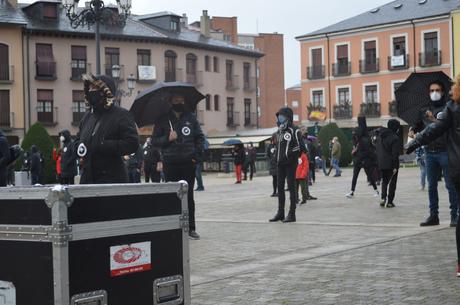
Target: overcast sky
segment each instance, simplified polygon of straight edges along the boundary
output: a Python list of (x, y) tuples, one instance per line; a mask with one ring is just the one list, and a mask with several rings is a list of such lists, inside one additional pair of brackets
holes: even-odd
[[(299, 44), (294, 37), (305, 34), (366, 11), (391, 1), (392, 0), (287, 0), (277, 1), (255, 0), (173, 0), (160, 1), (156, 0), (133, 0), (132, 13), (137, 14), (144, 14), (162, 11), (171, 11), (179, 15), (187, 13), (190, 23), (199, 19), (203, 10), (208, 10), (209, 16), (238, 16), (238, 32), (243, 33), (269, 33), (276, 32), (284, 34), (285, 50), (285, 86), (289, 87), (300, 82), (300, 52)], [(18, 2), (34, 2), (34, 0), (20, 0)], [(107, 0), (114, 3), (115, 0)]]

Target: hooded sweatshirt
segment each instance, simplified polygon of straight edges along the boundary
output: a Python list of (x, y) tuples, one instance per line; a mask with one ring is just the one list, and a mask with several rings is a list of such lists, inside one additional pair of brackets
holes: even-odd
[(388, 124), (388, 128), (381, 128), (376, 143), (376, 147), (379, 169), (382, 170), (399, 169), (399, 154), (401, 146), (400, 137), (396, 134), (400, 127), (400, 123), (396, 120), (390, 120)]
[(292, 109), (286, 107), (280, 109), (276, 114), (276, 116), (283, 115), (289, 119), (284, 126), (280, 126), (278, 131), (277, 138), (277, 161), (278, 165), (285, 165), (297, 163), (301, 152), (308, 153), (303, 139), (297, 126), (293, 126), (293, 113)]
[(60, 135), (64, 136), (65, 140), (64, 139), (63, 147), (61, 153), (61, 176), (66, 178), (70, 178), (74, 177), (77, 173), (76, 160), (76, 156), (74, 144), (73, 140), (71, 138), (71, 133), (67, 130), (61, 130)]
[(10, 160), (10, 151), (8, 142), (5, 136), (1, 130), (0, 131), (0, 171), (6, 170), (7, 167)]

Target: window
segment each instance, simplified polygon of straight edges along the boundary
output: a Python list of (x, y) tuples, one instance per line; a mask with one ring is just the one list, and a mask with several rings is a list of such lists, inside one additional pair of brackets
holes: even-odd
[(72, 93), (72, 115), (73, 113), (72, 119), (72, 123), (76, 124), (80, 123), (80, 122), (84, 115), (86, 111), (86, 109), (84, 97), (84, 91), (80, 90), (73, 90)]
[(376, 85), (367, 85), (369, 86), (365, 86), (365, 103), (377, 103), (379, 102), (378, 95), (378, 86)]
[(139, 49), (137, 51), (137, 65), (140, 66), (150, 66), (151, 64), (151, 50)]
[(220, 69), (219, 68), (219, 58), (214, 56), (213, 59), (213, 71), (218, 73)]
[(37, 90), (37, 119), (39, 122), (46, 123), (54, 123), (53, 110), (53, 91), (51, 90), (39, 90), (41, 89)]
[(56, 64), (54, 60), (53, 52), (51, 44), (38, 44), (37, 42), (36, 47), (36, 77), (55, 77), (56, 71)]
[(292, 107), (294, 108), (298, 108), (299, 106), (299, 101), (295, 100), (293, 101), (292, 102)]
[(211, 65), (210, 58), (207, 54), (205, 57), (205, 71), (207, 72), (211, 71)]
[(8, 45), (0, 43), (0, 81), (5, 81), (10, 80), (9, 69), (9, 49)]
[(115, 65), (120, 65), (120, 53), (119, 48), (105, 48), (105, 74), (109, 76), (112, 76), (112, 67)]
[(245, 126), (251, 125), (251, 99), (244, 99), (244, 118)]
[(48, 3), (43, 3), (43, 18), (48, 19), (57, 19), (57, 8), (56, 4)]
[(406, 38), (405, 36), (402, 36), (398, 37), (393, 37), (392, 41), (393, 47), (393, 56), (398, 56), (405, 55), (406, 53)]
[(338, 91), (338, 104), (341, 105), (345, 105), (349, 104), (350, 100), (350, 89), (348, 88), (339, 88)]
[(441, 53), (438, 46), (439, 41), (438, 32), (427, 32), (423, 34), (424, 46), (424, 53), (420, 54), (420, 66), (433, 66), (441, 64)]
[(251, 84), (250, 81), (250, 76), (251, 64), (249, 63), (244, 63), (243, 66), (243, 70), (244, 88), (248, 89), (248, 87), (249, 89)]
[(392, 98), (395, 99), (395, 91), (400, 88), (403, 83), (403, 81), (399, 81), (401, 82), (394, 82), (393, 85), (393, 91)]
[(87, 68), (86, 61), (87, 63), (86, 50), (86, 46), (71, 46), (71, 60), (72, 76), (71, 74), (72, 79), (81, 79), (81, 75), (86, 73)]
[(211, 95), (207, 94), (206, 97), (206, 109), (207, 111), (211, 111)]
[(323, 92), (322, 90), (316, 90), (312, 91), (312, 103), (311, 103), (314, 108), (318, 108), (323, 107), (324, 103)]
[(431, 53), (433, 54), (437, 52), (438, 50), (438, 33), (436, 32), (427, 32), (429, 33), (424, 33), (424, 47), (425, 53)]
[(231, 60), (226, 60), (226, 75), (227, 87), (233, 87), (233, 61)]
[(322, 66), (322, 49), (320, 48), (313, 48), (315, 49), (311, 49), (311, 66), (316, 67)]
[(293, 117), (293, 121), (296, 121), (294, 122), (299, 121), (299, 115), (298, 114), (294, 114)]
[(190, 53), (186, 55), (186, 74), (189, 75), (196, 76), (197, 64), (197, 59), (196, 55)]
[(230, 126), (234, 126), (236, 122), (236, 119), (234, 109), (234, 98), (230, 97), (228, 97), (227, 100), (227, 125)]
[(169, 50), (165, 52), (165, 81), (168, 82), (172, 82), (176, 81), (176, 60), (177, 56), (175, 52)]
[(333, 65), (333, 75), (335, 76), (339, 76), (350, 75), (351, 73), (351, 67), (349, 59), (349, 48), (348, 44), (345, 44), (341, 45), (337, 45), (336, 48), (336, 64)]
[(214, 95), (214, 111), (220, 111), (220, 108), (219, 95)]
[(224, 41), (228, 41), (231, 42), (232, 40), (232, 35), (228, 34), (224, 34), (223, 37)]
[(376, 63), (377, 56), (376, 41), (365, 41), (364, 44), (364, 56), (366, 65), (375, 65)]
[(9, 90), (0, 90), (0, 126), (5, 127), (10, 127), (10, 95)]
[(348, 64), (349, 59), (348, 56), (348, 45), (338, 45), (337, 48), (337, 63), (340, 65), (344, 65)]
[(170, 30), (173, 31), (178, 31), (179, 27), (178, 21), (176, 20), (171, 20), (170, 23)]

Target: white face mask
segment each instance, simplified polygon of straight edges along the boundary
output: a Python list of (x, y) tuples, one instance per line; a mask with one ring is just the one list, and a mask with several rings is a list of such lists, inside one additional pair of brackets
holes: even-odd
[(60, 136), (60, 141), (63, 142), (65, 141), (65, 137), (64, 136)]
[(439, 92), (432, 92), (430, 95), (432, 101), (435, 102), (440, 101), (442, 97), (441, 93)]

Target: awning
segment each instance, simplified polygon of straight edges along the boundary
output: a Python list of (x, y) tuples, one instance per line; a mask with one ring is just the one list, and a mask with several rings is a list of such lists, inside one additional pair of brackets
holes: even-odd
[(224, 146), (223, 144), (226, 140), (233, 139), (237, 139), (241, 140), (243, 144), (248, 144), (252, 142), (254, 147), (259, 147), (260, 143), (270, 139), (272, 135), (266, 135), (264, 136), (232, 136), (226, 137), (206, 138), (209, 142), (209, 149), (216, 149), (229, 148), (229, 146)]

